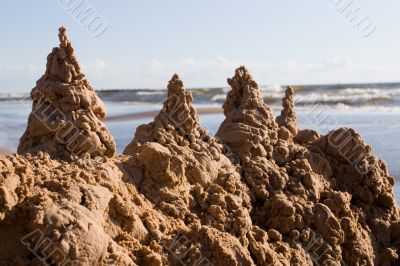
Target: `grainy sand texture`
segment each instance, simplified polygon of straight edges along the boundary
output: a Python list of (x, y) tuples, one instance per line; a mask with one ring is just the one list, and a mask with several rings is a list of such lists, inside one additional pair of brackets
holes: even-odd
[(33, 108), (17, 154), (0, 157), (0, 265), (39, 265), (43, 262), (53, 265), (336, 265), (392, 265), (398, 260), (400, 244), (400, 215), (393, 196), (394, 178), (388, 174), (385, 162), (372, 155), (371, 149), (353, 129), (341, 128), (324, 135), (312, 130), (299, 128), (293, 108), (293, 90), (289, 87), (283, 97), (283, 109), (278, 118), (260, 96), (259, 87), (246, 67), (239, 67), (228, 81), (231, 88), (223, 106), (225, 118), (216, 135), (212, 136), (202, 128), (196, 109), (192, 106), (192, 95), (186, 90), (180, 77), (175, 74), (169, 82), (167, 99), (151, 123), (139, 126), (122, 156), (116, 154), (114, 141), (102, 121), (105, 117), (105, 108), (82, 73), (64, 28), (60, 28), (60, 46), (49, 55), (46, 72), (32, 91)]

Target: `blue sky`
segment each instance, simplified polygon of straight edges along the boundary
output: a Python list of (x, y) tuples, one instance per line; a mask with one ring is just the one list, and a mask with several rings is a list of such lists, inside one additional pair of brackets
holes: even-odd
[[(71, 0), (49, 0), (33, 1), (11, 0), (2, 2), (0, 13), (0, 32), (1, 38), (0, 61), (0, 92), (29, 91), (44, 72), (47, 54), (58, 44), (57, 30), (59, 26), (65, 25), (83, 70), (96, 89), (115, 88), (163, 88), (174, 72), (181, 75), (187, 87), (226, 86), (226, 78), (233, 75), (235, 67), (243, 64), (248, 66), (260, 84), (302, 84), (400, 81), (400, 66), (399, 1), (353, 0), (305, 0), (299, 1), (279, 0), (246, 1), (226, 0), (147, 1)], [(93, 31), (87, 30), (87, 22), (98, 16), (99, 26), (107, 25), (104, 31), (96, 38)], [(77, 17), (79, 9), (74, 10), (74, 4), (86, 8), (91, 7), (94, 14), (83, 22)], [(358, 9), (357, 16), (351, 13), (346, 18), (346, 12)], [(368, 36), (364, 35), (375, 28)], [(342, 10), (348, 4), (348, 9)]]

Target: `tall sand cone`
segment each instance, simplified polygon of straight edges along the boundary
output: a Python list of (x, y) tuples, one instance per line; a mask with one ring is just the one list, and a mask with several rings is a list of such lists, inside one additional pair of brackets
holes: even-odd
[(172, 126), (181, 133), (180, 135), (189, 139), (196, 136), (199, 136), (199, 132), (200, 127), (198, 115), (192, 104), (193, 101), (191, 93), (187, 92), (184, 87), (183, 83), (180, 77), (175, 73), (169, 82), (167, 98), (164, 102), (163, 108), (159, 115), (155, 119), (156, 126), (168, 127), (166, 125)]
[(36, 86), (31, 93), (33, 104), (32, 112), (29, 117), (27, 129), (21, 138), (18, 150), (20, 154), (28, 153), (35, 154), (41, 151), (49, 153), (52, 158), (63, 159), (71, 159), (86, 154), (93, 156), (105, 156), (112, 157), (115, 153), (115, 142), (102, 121), (105, 116), (105, 108), (103, 103), (98, 97), (81, 71), (70, 42), (66, 35), (66, 29), (62, 26), (59, 30), (60, 45), (48, 55), (45, 74), (38, 80)]
[(291, 134), (294, 138), (296, 136), (299, 130), (299, 127), (297, 121), (296, 114), (294, 110), (294, 101), (293, 96), (294, 92), (292, 88), (288, 86), (285, 92), (285, 96), (282, 100), (282, 104), (283, 108), (281, 112), (281, 115), (277, 117), (277, 122), (281, 128), (282, 127), (283, 127), (287, 129)]
[[(210, 136), (207, 131), (202, 128), (200, 124), (198, 115), (192, 104), (193, 101), (191, 93), (186, 91), (182, 81), (178, 75), (174, 74), (168, 85), (167, 98), (163, 103), (163, 107), (152, 123), (140, 126), (137, 128), (135, 137), (131, 143), (125, 149), (124, 154), (134, 154), (138, 143), (142, 143), (150, 141), (158, 142), (163, 145), (170, 144), (175, 144), (180, 146), (189, 147), (196, 151), (205, 151), (215, 156), (219, 153), (219, 149), (221, 149), (221, 145), (217, 144), (215, 139)], [(203, 149), (207, 146), (206, 150)]]
[(253, 121), (264, 125), (270, 127), (275, 127), (275, 118), (274, 114), (272, 110), (269, 106), (265, 104), (260, 95), (260, 90), (258, 84), (254, 81), (252, 76), (249, 70), (244, 66), (242, 66), (236, 69), (234, 77), (228, 79), (228, 84), (232, 87), (228, 94), (225, 102), (223, 106), (225, 116), (229, 116), (228, 114), (238, 115), (250, 112), (256, 114), (257, 120)]
[(79, 64), (74, 53), (74, 49), (72, 48), (71, 43), (66, 34), (66, 28), (62, 26), (59, 30), (59, 39), (60, 43), (59, 48), (54, 48), (47, 58), (47, 62), (45, 76), (46, 77), (51, 80), (59, 80), (65, 83), (71, 83), (76, 80), (84, 80), (84, 74), (82, 74)]
[(235, 70), (235, 76), (227, 80), (231, 87), (223, 107), (226, 118), (220, 126), (216, 136), (222, 140), (224, 144), (228, 145), (233, 152), (239, 155), (243, 161), (254, 146), (259, 146), (258, 152), (264, 156), (268, 154), (271, 156), (272, 148), (269, 144), (276, 143), (278, 135), (277, 134), (279, 128), (274, 114), (271, 108), (265, 103), (260, 95), (260, 90), (258, 84), (254, 81), (250, 72), (244, 65)]

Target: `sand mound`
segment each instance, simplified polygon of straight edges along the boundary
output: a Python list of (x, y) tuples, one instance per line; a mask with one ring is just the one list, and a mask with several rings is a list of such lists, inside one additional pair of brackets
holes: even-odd
[[(125, 151), (127, 155), (111, 158), (97, 156), (96, 160), (85, 157), (71, 162), (52, 160), (48, 154), (40, 152), (36, 156), (26, 155), (15, 155), (2, 159), (0, 226), (2, 244), (12, 235), (13, 243), (1, 247), (0, 259), (8, 263), (37, 263), (40, 258), (55, 264), (74, 263), (81, 265), (105, 264), (114, 265), (223, 265), (254, 265), (252, 254), (256, 254), (258, 263), (277, 264), (278, 256), (265, 241), (269, 235), (252, 224), (250, 216), (251, 206), (247, 188), (242, 182), (238, 170), (222, 152), (222, 145), (199, 126), (198, 116), (192, 106), (190, 94), (185, 91), (181, 80), (175, 75), (168, 86), (168, 97), (161, 112), (156, 117), (154, 122), (138, 128), (135, 138)], [(178, 105), (180, 112), (176, 115), (174, 106)], [(51, 243), (50, 247), (42, 248), (46, 242)]]
[[(390, 265), (397, 260), (400, 246), (400, 216), (393, 198), (394, 179), (388, 174), (385, 163), (371, 154), (371, 149), (353, 129), (341, 128), (324, 136), (312, 130), (300, 130), (293, 109), (293, 90), (288, 88), (284, 97), (282, 113), (276, 118), (272, 110), (261, 98), (258, 86), (246, 68), (240, 67), (228, 82), (232, 88), (223, 107), (226, 118), (215, 138), (201, 127), (197, 113), (192, 104), (192, 95), (186, 91), (179, 75), (174, 75), (168, 85), (168, 96), (162, 109), (150, 124), (138, 126), (133, 141), (125, 148), (124, 155), (116, 156), (114, 142), (101, 121), (104, 116), (104, 107), (80, 71), (64, 29), (60, 28), (60, 48), (55, 48), (49, 56), (46, 73), (32, 91), (33, 107), (26, 132), (21, 140), (18, 154), (0, 158), (0, 265), (39, 265), (43, 262), (54, 265)], [(60, 142), (57, 134), (63, 133), (51, 129), (72, 122), (83, 136), (70, 143)], [(49, 112), (58, 111), (44, 120), (37, 116), (37, 110), (42, 110), (41, 101), (48, 102)]]
[[(222, 154), (223, 147), (200, 126), (197, 114), (192, 105), (192, 97), (190, 93), (186, 92), (181, 81), (175, 74), (168, 85), (168, 96), (161, 111), (150, 124), (138, 127), (134, 140), (129, 144), (124, 153), (132, 156), (125, 166), (134, 178), (134, 182), (140, 192), (153, 203), (155, 208), (167, 216), (182, 220), (186, 227), (192, 228), (190, 234), (184, 233), (184, 228), (177, 228), (177, 233), (184, 235), (192, 242), (199, 246), (207, 260), (218, 265), (222, 264), (237, 265), (252, 265), (252, 259), (248, 250), (250, 241), (255, 246), (259, 245), (252, 235), (257, 228), (253, 228), (249, 214), (251, 207), (247, 189), (241, 182), (239, 173), (226, 156)], [(184, 265), (191, 265), (191, 261), (183, 258)]]
[(33, 104), (26, 131), (22, 137), (18, 149), (18, 153), (22, 154), (26, 153), (35, 154), (40, 151), (46, 151), (52, 158), (67, 159), (87, 153), (93, 156), (105, 156), (112, 157), (115, 153), (115, 143), (105, 126), (101, 121), (105, 116), (105, 107), (92, 88), (82, 72), (75, 56), (71, 44), (66, 35), (66, 29), (62, 27), (59, 31), (60, 44), (58, 48), (54, 48), (47, 58), (46, 72), (37, 82), (36, 86), (31, 93)]
[[(388, 173), (384, 162), (371, 155), (371, 150), (353, 130), (344, 128), (332, 132), (325, 136), (321, 136), (316, 132), (308, 130), (299, 132), (293, 107), (293, 91), (289, 88), (284, 99), (282, 113), (276, 121), (266, 105), (259, 96), (257, 84), (253, 81), (247, 69), (241, 67), (236, 71), (236, 75), (228, 81), (232, 88), (224, 106), (226, 118), (216, 135), (239, 156), (245, 181), (254, 194), (252, 216), (252, 222), (265, 230), (275, 229), (282, 243), (291, 244), (290, 248), (279, 252), (287, 259), (285, 263), (292, 265), (299, 258), (292, 256), (294, 249), (302, 252), (305, 260), (323, 265), (338, 265), (340, 261), (350, 265), (388, 265), (397, 258), (399, 214), (393, 198), (393, 189), (394, 179)], [(310, 248), (310, 243), (316, 239), (319, 243)]]

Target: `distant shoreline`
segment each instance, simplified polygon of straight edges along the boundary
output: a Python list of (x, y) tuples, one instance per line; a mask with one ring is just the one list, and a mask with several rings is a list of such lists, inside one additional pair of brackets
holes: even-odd
[(11, 155), (13, 152), (5, 148), (0, 147), (0, 155), (4, 156)]
[[(105, 122), (126, 121), (136, 119), (151, 118), (156, 116), (160, 111), (149, 111), (145, 112), (142, 112), (127, 114), (111, 116), (107, 116), (104, 120)], [(223, 113), (223, 109), (218, 107), (211, 107), (207, 108), (196, 108), (197, 113), (200, 114), (216, 114)], [(179, 110), (176, 111), (179, 112)]]

